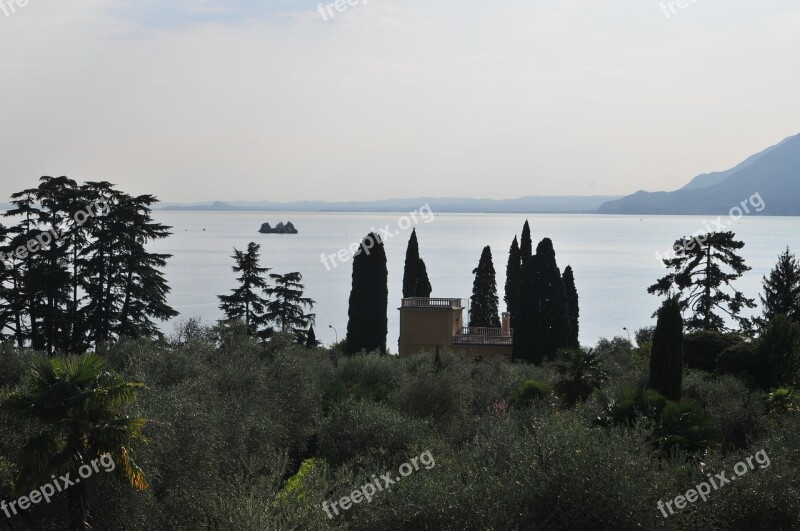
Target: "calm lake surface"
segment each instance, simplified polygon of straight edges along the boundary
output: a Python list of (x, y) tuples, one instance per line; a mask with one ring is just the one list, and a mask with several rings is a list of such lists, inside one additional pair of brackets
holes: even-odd
[[(472, 290), (473, 274), (483, 247), (490, 244), (494, 258), (501, 308), (508, 250), (513, 237), (519, 234), (526, 216), (518, 214), (438, 214), (425, 218), (418, 213), (416, 224), (407, 213), (227, 213), (155, 211), (155, 219), (173, 227), (173, 236), (151, 245), (151, 250), (173, 254), (165, 273), (172, 289), (168, 302), (182, 315), (175, 321), (196, 316), (211, 324), (221, 317), (217, 297), (235, 287), (235, 274), (231, 271), (233, 247), (244, 249), (251, 240), (262, 245), (262, 266), (273, 268), (271, 273), (302, 272), (308, 296), (316, 301), (316, 337), (327, 345), (335, 340), (334, 326), (340, 339), (346, 332), (352, 261), (322, 264), (321, 254), (332, 255), (360, 241), (370, 230), (388, 227), (393, 236), (386, 240), (389, 277), (389, 332), (387, 346), (396, 353), (399, 330), (399, 311), (405, 253), (411, 227), (417, 228), (421, 257), (425, 260), (433, 289), (432, 297), (462, 298), (467, 302)], [(534, 245), (545, 236), (553, 239), (559, 267), (573, 266), (580, 299), (580, 341), (591, 346), (601, 337), (624, 336), (623, 326), (632, 330), (655, 323), (650, 316), (659, 305), (659, 298), (647, 294), (646, 288), (666, 273), (655, 253), (667, 253), (677, 238), (700, 231), (717, 217), (674, 216), (529, 215)], [(736, 286), (758, 302), (762, 278), (775, 264), (778, 254), (787, 246), (800, 253), (800, 217), (745, 217), (737, 221), (720, 219), (746, 243), (742, 253), (751, 269)], [(300, 235), (264, 235), (257, 233), (262, 223), (275, 224), (292, 220)], [(166, 333), (174, 332), (174, 321), (162, 327)]]

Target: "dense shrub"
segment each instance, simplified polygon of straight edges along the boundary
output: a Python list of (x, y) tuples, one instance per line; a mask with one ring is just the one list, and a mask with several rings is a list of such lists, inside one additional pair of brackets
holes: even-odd
[(549, 383), (540, 381), (531, 380), (527, 380), (520, 385), (516, 390), (512, 402), (513, 407), (524, 408), (529, 406), (536, 401), (541, 400), (546, 400), (552, 395), (553, 389)]
[[(557, 363), (534, 366), (489, 362), (477, 364), (443, 350), (436, 365), (433, 353), (411, 358), (357, 356), (338, 360), (328, 351), (287, 345), (269, 347), (229, 329), (213, 340), (196, 330), (169, 343), (125, 342), (104, 350), (107, 360), (128, 378), (148, 384), (129, 414), (150, 419), (145, 432), (150, 442), (135, 449), (152, 489), (134, 493), (111, 475), (94, 476), (87, 484), (93, 499), (104, 500), (93, 508), (97, 529), (347, 529), (444, 529), (792, 529), (800, 509), (800, 418), (786, 392), (753, 392), (738, 378), (690, 370), (684, 373), (684, 400), (672, 403), (643, 387), (647, 375), (631, 363), (629, 343), (605, 341), (599, 358), (613, 377), (601, 387), (609, 400), (590, 400), (571, 410), (541, 399), (558, 380), (574, 380), (559, 374)], [(657, 501), (671, 499), (704, 480), (709, 472), (722, 472), (765, 447), (773, 464), (713, 493), (708, 503), (696, 503), (664, 520), (656, 506)], [(435, 467), (419, 470), (374, 498), (329, 520), (321, 503), (337, 500), (427, 450), (435, 459)], [(0, 496), (9, 498), (20, 447), (35, 431), (35, 426), (0, 411)], [(19, 518), (13, 528), (63, 529), (64, 497), (32, 509), (33, 525)], [(23, 350), (4, 367), (12, 387), (31, 356)], [(714, 451), (719, 431), (726, 437), (723, 451)]]
[(777, 315), (768, 325), (759, 343), (759, 360), (758, 371), (761, 383), (766, 388), (784, 385), (792, 385), (796, 383), (800, 374), (800, 324), (792, 321), (784, 315)]
[(326, 402), (335, 402), (342, 401), (350, 397), (360, 399), (364, 398), (375, 401), (383, 401), (397, 387), (402, 373), (402, 366), (390, 357), (374, 354), (372, 355), (357, 355), (341, 359), (333, 377), (326, 386)]
[(736, 375), (748, 381), (755, 383), (759, 382), (758, 372), (761, 361), (759, 355), (759, 343), (757, 342), (741, 342), (725, 349), (718, 358), (717, 365), (717, 371), (721, 374), (729, 374)]
[(741, 379), (730, 376), (712, 376), (700, 371), (688, 371), (685, 380), (685, 395), (703, 404), (723, 434), (726, 450), (741, 449), (747, 447), (752, 440), (764, 434), (768, 428), (765, 413), (763, 397), (758, 393), (753, 393)]
[(684, 362), (687, 367), (702, 370), (709, 372), (714, 372), (717, 367), (717, 359), (723, 351), (743, 342), (739, 335), (707, 330), (699, 330), (686, 334), (684, 341)]
[(378, 456), (382, 458), (391, 457), (405, 450), (406, 446), (423, 438), (428, 428), (425, 422), (410, 417), (383, 404), (360, 400), (348, 400), (334, 408), (321, 427), (320, 434), (319, 455), (335, 467), (360, 456)]

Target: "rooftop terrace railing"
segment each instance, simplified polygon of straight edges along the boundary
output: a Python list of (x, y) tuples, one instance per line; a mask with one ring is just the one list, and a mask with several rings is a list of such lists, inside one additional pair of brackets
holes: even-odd
[(469, 336), (479, 336), (502, 337), (509, 337), (513, 336), (513, 329), (506, 333), (500, 328), (476, 327), (463, 327), (461, 330), (460, 335)]
[(459, 298), (403, 298), (401, 307), (406, 308), (432, 308), (457, 309), (462, 307), (462, 300)]

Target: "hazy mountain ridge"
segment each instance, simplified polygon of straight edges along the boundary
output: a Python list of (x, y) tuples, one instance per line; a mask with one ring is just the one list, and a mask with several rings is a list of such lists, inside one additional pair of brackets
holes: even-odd
[(493, 200), (489, 199), (425, 197), (368, 201), (335, 202), (317, 201), (273, 202), (268, 201), (252, 202), (243, 201), (195, 203), (191, 204), (165, 203), (159, 209), (173, 211), (214, 211), (218, 212), (233, 211), (332, 212), (391, 212), (412, 211), (428, 204), (433, 212), (450, 213), (585, 213), (592, 212), (608, 201), (620, 198), (622, 196), (596, 196), (530, 196), (514, 199)]
[(698, 176), (686, 186), (674, 192), (653, 192), (639, 191), (631, 195), (605, 203), (596, 211), (603, 214), (668, 215), (688, 215), (727, 214), (733, 208), (757, 193), (762, 197), (766, 205), (761, 212), (750, 211), (755, 215), (796, 216), (800, 214), (800, 135), (796, 135), (749, 158), (731, 170)]

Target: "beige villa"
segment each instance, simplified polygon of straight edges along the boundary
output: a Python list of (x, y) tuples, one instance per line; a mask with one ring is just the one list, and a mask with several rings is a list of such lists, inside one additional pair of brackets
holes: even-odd
[(464, 307), (461, 298), (403, 298), (399, 309), (400, 319), (399, 356), (404, 357), (414, 356), (422, 352), (433, 352), (438, 347), (461, 353), (469, 359), (479, 359), (483, 360), (500, 359), (511, 361), (513, 331), (510, 327), (510, 314), (502, 313), (502, 328), (465, 328), (463, 318)]

